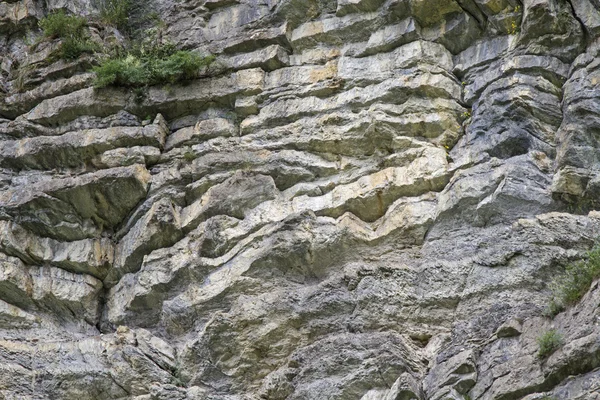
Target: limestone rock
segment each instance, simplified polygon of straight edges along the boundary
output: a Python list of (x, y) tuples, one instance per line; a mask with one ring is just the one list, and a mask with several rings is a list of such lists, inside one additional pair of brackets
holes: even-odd
[(143, 127), (116, 127), (104, 129), (94, 129), (67, 133), (57, 137), (49, 136), (41, 136), (13, 141), (4, 141), (0, 149), (2, 156), (1, 165), (17, 169), (48, 169), (77, 167), (88, 163), (93, 156), (118, 148), (141, 146), (151, 146), (161, 149), (165, 142), (166, 133), (164, 127), (157, 123)]
[(522, 332), (522, 322), (516, 319), (505, 322), (497, 331), (496, 334), (498, 338), (510, 337), (519, 336)]
[[(313, 400), (591, 400), (598, 399), (600, 357), (598, 309), (600, 286), (596, 278), (580, 299), (550, 319), (544, 315), (552, 296), (552, 281), (589, 254), (600, 236), (600, 88), (600, 17), (598, 0), (214, 0), (133, 2), (128, 22), (133, 37), (158, 35), (162, 42), (216, 58), (211, 65), (198, 71), (198, 79), (134, 89), (127, 87), (93, 88), (93, 70), (104, 55), (88, 54), (73, 60), (57, 60), (62, 41), (43, 37), (38, 21), (57, 9), (88, 17), (90, 36), (105, 49), (127, 44), (123, 34), (101, 17), (102, 2), (54, 0), (11, 0), (0, 2), (0, 399), (38, 400)], [(553, 329), (563, 338), (552, 353), (540, 358), (538, 338)]]
[(39, 320), (33, 315), (15, 306), (0, 300), (0, 320), (4, 329), (23, 329), (30, 328), (34, 325), (39, 323)]
[(209, 189), (204, 196), (195, 203), (182, 211), (182, 224), (187, 229), (194, 228), (202, 220), (215, 215), (227, 215), (239, 219), (243, 219), (247, 211), (266, 201), (274, 199), (278, 192), (271, 177), (260, 175), (253, 176), (249, 174), (238, 173), (222, 183)]
[(75, 241), (63, 242), (48, 238), (42, 238), (14, 223), (1, 220), (0, 227), (2, 234), (0, 241), (0, 247), (3, 253), (16, 257), (31, 265), (39, 265), (48, 264), (76, 273), (84, 273), (100, 279), (104, 278), (114, 262), (114, 247), (112, 242), (106, 238), (98, 239), (86, 239)]
[(176, 131), (169, 135), (165, 148), (165, 150), (169, 150), (175, 147), (180, 147), (184, 145), (192, 145), (219, 136), (234, 136), (236, 132), (236, 128), (232, 121), (221, 118), (212, 119), (199, 121), (194, 127), (187, 127)]
[(5, 190), (0, 196), (0, 212), (4, 215), (4, 219), (13, 219), (21, 225), (37, 234), (66, 240), (75, 240), (96, 235), (102, 230), (114, 228), (145, 195), (150, 178), (148, 171), (141, 164), (128, 167), (121, 167), (69, 178), (43, 180), (34, 187), (32, 181), (30, 186), (24, 188), (20, 186)]
[(146, 215), (138, 221), (120, 241), (115, 250), (115, 259), (111, 270), (105, 280), (105, 284), (112, 285), (118, 282), (121, 277), (128, 273), (137, 272), (142, 262), (143, 256), (158, 248), (170, 246), (179, 240), (182, 236), (181, 224), (179, 210), (175, 208), (169, 199), (162, 199), (155, 203)]
[(86, 88), (67, 94), (47, 99), (43, 101), (25, 115), (26, 119), (32, 122), (48, 126), (60, 122), (69, 121), (83, 114), (87, 114), (95, 116), (104, 117), (117, 112), (125, 107), (126, 101), (122, 93), (115, 90), (107, 90), (98, 92), (91, 88)]

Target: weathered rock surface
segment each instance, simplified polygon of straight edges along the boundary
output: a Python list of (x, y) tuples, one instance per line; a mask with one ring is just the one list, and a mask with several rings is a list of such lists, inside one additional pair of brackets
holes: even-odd
[[(165, 37), (183, 48), (215, 54), (217, 60), (195, 81), (148, 88), (143, 97), (125, 88), (93, 89), (92, 55), (69, 62), (53, 60), (58, 42), (39, 40), (38, 20), (57, 8), (93, 17), (98, 14), (96, 1), (14, 0), (0, 3), (0, 399), (247, 400), (589, 400), (600, 399), (600, 288), (596, 281), (580, 302), (551, 319), (543, 315), (551, 295), (548, 283), (570, 263), (582, 258), (600, 237), (600, 5), (597, 0), (184, 0), (134, 1), (136, 12), (155, 12), (165, 23)], [(561, 333), (564, 345), (545, 358), (538, 357), (538, 337), (552, 328)]]

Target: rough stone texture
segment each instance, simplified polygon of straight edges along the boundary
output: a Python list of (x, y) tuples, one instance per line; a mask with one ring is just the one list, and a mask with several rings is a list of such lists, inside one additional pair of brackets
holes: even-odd
[[(597, 281), (579, 303), (551, 319), (543, 316), (550, 297), (549, 283), (570, 263), (582, 258), (600, 236), (600, 66), (600, 4), (595, 0), (202, 0), (135, 2), (138, 12), (156, 12), (165, 23), (165, 36), (182, 48), (216, 54), (216, 61), (195, 81), (149, 88), (143, 99), (124, 88), (93, 89), (90, 56), (69, 62), (52, 60), (59, 42), (39, 40), (38, 20), (54, 9), (95, 16), (97, 3), (84, 0), (11, 0), (0, 3), (0, 399), (122, 400), (600, 400), (600, 287)], [(550, 329), (559, 330), (565, 344), (547, 358), (539, 358), (537, 338)], [(96, 23), (93, 33), (99, 41), (119, 37)]]

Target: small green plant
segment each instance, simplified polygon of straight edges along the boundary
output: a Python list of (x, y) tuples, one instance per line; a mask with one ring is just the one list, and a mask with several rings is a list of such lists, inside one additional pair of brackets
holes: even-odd
[(170, 372), (171, 374), (170, 380), (172, 385), (183, 387), (185, 386), (181, 371), (182, 371), (181, 366), (179, 361), (177, 361), (172, 367)]
[(543, 313), (544, 316), (549, 318), (553, 318), (565, 309), (563, 305), (559, 304), (554, 298), (550, 300), (550, 301)]
[(191, 151), (189, 150), (185, 152), (183, 156), (186, 161), (190, 162), (194, 161), (196, 157), (194, 153)]
[(515, 20), (512, 20), (509, 28), (508, 31), (509, 34), (512, 35), (518, 34), (520, 32), (520, 28)]
[(95, 53), (98, 49), (98, 45), (89, 38), (86, 31), (87, 22), (85, 18), (78, 16), (68, 15), (61, 11), (48, 15), (48, 16), (39, 21), (39, 25), (42, 29), (45, 37), (53, 39), (60, 38), (61, 42), (59, 57), (68, 60), (73, 60), (78, 58), (85, 53)]
[(51, 38), (59, 38), (78, 37), (83, 36), (84, 29), (87, 25), (87, 20), (83, 17), (65, 14), (62, 10), (51, 14), (39, 21), (39, 25), (46, 37)]
[(26, 87), (26, 81), (28, 77), (28, 71), (23, 70), (19, 70), (17, 73), (16, 77), (13, 82), (13, 86), (17, 93), (22, 93), (25, 91)]
[(177, 50), (171, 45), (162, 45), (149, 50), (139, 49), (133, 51), (124, 56), (106, 59), (93, 70), (96, 74), (95, 87), (100, 88), (112, 85), (130, 87), (144, 87), (161, 84), (173, 83), (197, 78), (201, 67), (209, 65), (214, 60), (213, 56), (203, 57), (193, 52), (182, 50)]
[(538, 357), (542, 359), (548, 357), (563, 345), (563, 339), (561, 334), (557, 330), (553, 329), (541, 335), (537, 340), (539, 348), (538, 353)]
[[(519, 21), (520, 15), (516, 15), (510, 20), (510, 24), (507, 31), (509, 35), (514, 35), (519, 33), (520, 31)], [(515, 6), (512, 10), (513, 15), (514, 14), (518, 14), (522, 11), (520, 6)]]
[(568, 265), (565, 270), (564, 274), (554, 279), (550, 286), (552, 293), (552, 297), (546, 311), (547, 315), (553, 317), (568, 307), (577, 303), (589, 289), (594, 280), (600, 277), (600, 246), (597, 245), (590, 251), (586, 255), (584, 260)]
[(147, 20), (152, 21), (154, 21), (159, 24), (163, 24), (165, 23), (161, 20), (160, 15), (158, 12), (154, 11), (147, 15)]
[(128, 28), (129, 14), (131, 8), (131, 4), (129, 0), (104, 0), (101, 5), (100, 12), (100, 16), (103, 23), (113, 26), (120, 30), (125, 30)]
[(98, 44), (94, 42), (90, 39), (86, 37), (70, 37), (63, 40), (60, 50), (60, 58), (67, 60), (74, 60), (78, 58), (85, 53), (92, 54), (99, 50)]
[(112, 59), (107, 59), (93, 70), (96, 74), (95, 87), (100, 88), (112, 85), (119, 85), (132, 87), (146, 85), (149, 79), (149, 72), (143, 65), (141, 60), (134, 56), (130, 55), (124, 58)]
[(24, 92), (27, 88), (27, 82), (31, 73), (35, 68), (31, 65), (24, 65), (19, 67), (15, 70), (14, 74), (13, 87), (16, 92), (20, 93)]
[(35, 43), (36, 45), (36, 40), (33, 36), (29, 35), (31, 36), (26, 36), (23, 41), (26, 46), (30, 47), (34, 46)]
[(164, 82), (173, 83), (182, 80), (187, 80), (196, 78), (201, 67), (212, 61), (212, 56), (208, 59), (202, 57), (195, 53), (188, 51), (178, 51), (164, 58), (157, 59), (150, 63), (151, 72), (154, 79), (159, 82)]
[(471, 111), (466, 111), (461, 114), (461, 115), (464, 120), (471, 118), (472, 114), (471, 115)]

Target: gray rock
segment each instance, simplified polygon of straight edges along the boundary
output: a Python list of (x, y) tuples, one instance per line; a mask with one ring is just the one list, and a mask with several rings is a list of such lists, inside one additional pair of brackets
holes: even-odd
[(32, 122), (47, 126), (50, 126), (69, 121), (83, 114), (101, 117), (105, 117), (125, 108), (126, 102), (125, 98), (122, 92), (112, 89), (106, 89), (101, 91), (97, 91), (92, 88), (86, 88), (71, 93), (44, 100), (25, 115), (26, 119)]
[(158, 123), (141, 127), (114, 127), (102, 129), (95, 129), (66, 133), (57, 137), (53, 136), (41, 136), (13, 141), (5, 141), (0, 144), (0, 151), (2, 155), (0, 166), (10, 167), (14, 169), (41, 169), (41, 170), (79, 167), (88, 163), (92, 157), (110, 150), (121, 148), (137, 146), (152, 146), (160, 149), (164, 145), (166, 136), (165, 125)]
[(498, 328), (496, 335), (498, 338), (502, 338), (518, 336), (522, 333), (522, 321), (515, 319), (511, 319), (513, 320), (508, 321)]
[[(599, 374), (598, 310), (600, 287), (596, 280), (582, 298), (552, 319), (542, 316), (552, 295), (551, 282), (593, 247), (600, 233), (600, 180), (598, 82), (600, 17), (596, 0), (226, 0), (135, 2), (128, 24), (160, 31), (161, 40), (200, 54), (214, 53), (217, 60), (193, 81), (145, 88), (143, 100), (129, 88), (91, 88), (96, 55), (68, 61), (53, 59), (61, 43), (40, 38), (38, 20), (53, 9), (89, 15), (91, 34), (107, 48), (126, 41), (97, 17), (98, 5), (85, 0), (10, 0), (0, 6), (0, 399), (266, 400), (415, 400), (597, 399)], [(538, 338), (552, 328), (562, 334), (562, 346), (540, 358)], [(152, 29), (149, 14), (163, 22)]]
[(40, 320), (33, 315), (15, 306), (0, 300), (0, 320), (4, 329), (10, 330), (13, 329), (26, 329), (31, 328), (35, 325), (39, 324)]
[(67, 242), (63, 242), (48, 238), (40, 237), (14, 223), (1, 220), (0, 227), (2, 234), (0, 241), (0, 248), (3, 253), (16, 257), (30, 265), (39, 265), (48, 264), (71, 272), (91, 275), (102, 280), (114, 263), (114, 245), (108, 238), (96, 239), (87, 239)]
[(465, 350), (445, 360), (437, 360), (434, 366), (428, 374), (423, 383), (423, 388), (427, 398), (436, 399), (440, 399), (447, 398), (451, 393), (466, 394), (477, 383), (477, 368), (475, 362), (476, 356), (472, 350)]
[(411, 18), (407, 18), (398, 24), (386, 26), (382, 29), (371, 34), (367, 43), (359, 43), (347, 50), (345, 54), (357, 56), (357, 57), (371, 55), (388, 51), (400, 46), (417, 40), (421, 37), (420, 32), (420, 27), (416, 21)]
[(156, 202), (144, 217), (138, 220), (136, 223), (120, 241), (115, 250), (115, 257), (112, 268), (104, 281), (109, 287), (117, 283), (122, 276), (128, 273), (137, 272), (141, 265), (143, 257), (147, 254), (156, 249), (172, 245), (178, 241), (183, 235), (180, 218), (179, 211), (167, 197)]
[(40, 182), (33, 186), (34, 181), (27, 187), (17, 186), (6, 190), (0, 194), (0, 211), (6, 219), (12, 219), (34, 233), (63, 240), (76, 240), (96, 235), (105, 229), (114, 229), (138, 202), (145, 196), (150, 178), (148, 171), (141, 164), (129, 167), (121, 167), (83, 175), (78, 177), (51, 179)]
[(257, 175), (240, 172), (236, 174), (221, 184), (210, 188), (202, 198), (182, 211), (182, 226), (187, 230), (193, 229), (203, 220), (216, 215), (225, 215), (240, 219), (244, 219), (246, 212), (266, 201), (274, 199), (277, 195), (278, 191), (274, 183), (272, 178), (262, 175)]
[(421, 388), (419, 382), (409, 373), (405, 372), (398, 378), (390, 390), (383, 399), (386, 400), (418, 400), (422, 399), (421, 392)]
[(232, 121), (222, 118), (217, 118), (213, 119), (203, 120), (197, 122), (195, 126), (180, 129), (170, 134), (165, 145), (165, 150), (169, 150), (176, 147), (180, 147), (186, 145), (193, 145), (212, 138), (220, 136), (234, 136), (237, 130), (235, 125)]
[(241, 70), (259, 67), (266, 71), (272, 71), (289, 65), (289, 55), (286, 49), (279, 45), (275, 44), (249, 53), (231, 56), (223, 60), (216, 60), (218, 64), (221, 61), (225, 64), (225, 67), (235, 70)]
[(338, 3), (336, 13), (337, 16), (343, 16), (347, 14), (359, 12), (368, 12), (377, 10), (384, 2), (384, 0), (339, 0)]

